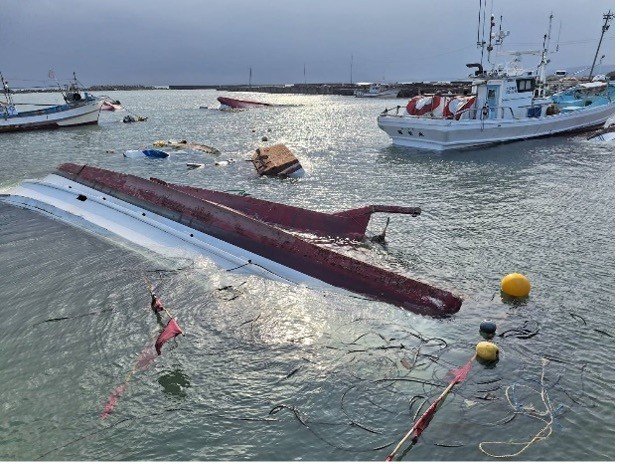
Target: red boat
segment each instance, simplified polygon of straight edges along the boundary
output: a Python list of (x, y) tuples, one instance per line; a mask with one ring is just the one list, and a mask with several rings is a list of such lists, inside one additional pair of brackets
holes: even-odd
[(246, 109), (260, 107), (270, 107), (274, 105), (266, 103), (247, 100), (242, 100), (226, 97), (217, 97), (217, 99), (220, 104), (233, 109)]
[(325, 213), (241, 195), (170, 183), (156, 178), (151, 177), (150, 180), (195, 197), (223, 205), (265, 222), (271, 224), (295, 231), (311, 233), (321, 236), (363, 240), (372, 213), (380, 213), (408, 214), (416, 218), (421, 212), (420, 207), (408, 207), (384, 205), (371, 205), (349, 210), (333, 213)]
[[(200, 190), (192, 191), (190, 187), (170, 186), (164, 183), (94, 167), (70, 164), (60, 165), (55, 175), (50, 175), (50, 181), (58, 182), (61, 177), (67, 179), (56, 185), (63, 190), (64, 199), (58, 205), (67, 205), (67, 196), (75, 198), (70, 202), (89, 212), (83, 216), (95, 221), (122, 216), (122, 221), (130, 226), (118, 229), (131, 234), (150, 223), (159, 225), (155, 233), (161, 235), (165, 229), (179, 238), (181, 233), (184, 241), (191, 240), (194, 247), (204, 242), (211, 248), (220, 247), (219, 256), (239, 257), (248, 251), (253, 257), (233, 269), (257, 265), (276, 276), (285, 275), (284, 280), (294, 283), (306, 281), (300, 275), (377, 300), (397, 305), (416, 313), (437, 316), (448, 316), (460, 310), (462, 299), (451, 293), (413, 279), (316, 245), (267, 222), (247, 206), (247, 214), (220, 203), (201, 197)], [(36, 198), (48, 197), (51, 202), (59, 193), (58, 189), (49, 189), (44, 182), (40, 188), (44, 195)], [(296, 215), (309, 223), (318, 216), (302, 208), (296, 208)], [(124, 205), (120, 210), (109, 197), (122, 201)], [(79, 192), (84, 186), (97, 191), (88, 190), (87, 194)], [(322, 217), (326, 225), (328, 214)], [(268, 214), (263, 205), (262, 214)], [(30, 189), (39, 187), (28, 184)], [(115, 227), (108, 222), (108, 227)]]
[(121, 105), (120, 101), (116, 100), (117, 101), (109, 100), (105, 100), (101, 107), (102, 112), (103, 111), (115, 111), (122, 110), (123, 106)]

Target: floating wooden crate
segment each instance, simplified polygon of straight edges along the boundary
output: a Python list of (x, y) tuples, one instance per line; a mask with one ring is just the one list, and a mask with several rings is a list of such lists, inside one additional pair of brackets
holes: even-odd
[(252, 159), (255, 168), (259, 175), (276, 176), (288, 176), (303, 168), (299, 161), (285, 145), (281, 144), (257, 149)]

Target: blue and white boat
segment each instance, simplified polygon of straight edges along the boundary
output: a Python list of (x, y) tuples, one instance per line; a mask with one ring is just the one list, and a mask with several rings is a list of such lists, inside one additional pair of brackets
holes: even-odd
[(0, 81), (2, 85), (5, 101), (0, 100), (0, 132), (52, 129), (85, 125), (98, 123), (99, 116), (104, 99), (80, 90), (76, 79), (70, 84), (62, 91), (65, 104), (59, 105), (44, 105), (44, 108), (26, 111), (20, 111), (16, 108), (19, 104), (14, 102), (7, 83), (0, 73)]
[(146, 149), (142, 150), (128, 150), (124, 152), (124, 156), (128, 158), (145, 158), (143, 157), (152, 158), (167, 158), (171, 155), (165, 151), (154, 149)]

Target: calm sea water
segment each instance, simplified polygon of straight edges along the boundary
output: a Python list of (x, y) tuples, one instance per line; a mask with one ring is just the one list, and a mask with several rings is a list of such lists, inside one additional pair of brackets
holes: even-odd
[[(393, 216), (386, 245), (341, 245), (341, 250), (463, 295), (463, 309), (451, 319), (439, 320), (418, 316), (389, 305), (296, 288), (256, 278), (232, 276), (201, 259), (166, 259), (116, 243), (33, 212), (0, 205), (0, 459), (151, 459), (382, 460), (409, 427), (416, 412), (441, 392), (451, 368), (465, 363), (473, 353), (482, 319), (497, 322), (502, 359), (493, 368), (475, 363), (467, 381), (450, 396), (420, 440), (406, 455), (407, 460), (484, 460), (482, 449), (496, 455), (517, 453), (531, 438), (542, 436), (517, 457), (526, 460), (614, 459), (614, 147), (587, 143), (580, 137), (542, 139), (441, 156), (393, 147), (374, 119), (387, 103), (332, 96), (238, 95), (297, 106), (228, 113), (199, 109), (200, 105), (216, 105), (214, 91), (113, 92), (132, 111), (150, 118), (144, 123), (129, 125), (119, 122), (125, 113), (104, 113), (97, 127), (0, 135), (0, 188), (46, 174), (62, 162), (86, 163), (134, 174), (222, 190), (245, 190), (254, 196), (329, 212), (375, 203), (421, 206), (423, 213), (417, 218)], [(153, 281), (187, 333), (148, 369), (130, 374), (141, 351), (154, 340), (159, 327), (149, 310), (144, 275)], [(257, 178), (246, 158), (263, 137), (287, 144), (299, 157), (308, 174), (298, 181)], [(124, 160), (121, 151), (172, 138), (208, 143), (222, 150), (221, 156), (177, 152), (166, 160)], [(526, 302), (502, 301), (497, 288), (502, 275), (516, 271), (526, 274), (534, 287)], [(128, 387), (108, 420), (98, 418), (111, 391), (128, 378)], [(20, 101), (47, 102), (58, 98), (51, 95), (19, 95)], [(203, 170), (187, 171), (187, 161), (207, 163)], [(372, 220), (371, 233), (382, 230), (384, 216)], [(215, 167), (214, 160), (232, 158), (238, 161), (226, 167)]]

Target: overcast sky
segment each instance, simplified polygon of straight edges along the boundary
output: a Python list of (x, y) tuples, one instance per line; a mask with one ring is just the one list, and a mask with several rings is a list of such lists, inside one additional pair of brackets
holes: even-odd
[[(348, 82), (352, 56), (354, 81), (405, 81), (431, 79), (447, 80), (466, 76), (465, 63), (480, 59), (475, 46), (478, 23), (478, 0), (85, 0), (0, 0), (0, 69), (15, 87), (41, 85), (51, 67), (59, 78), (68, 78), (74, 69), (84, 84), (109, 83), (184, 84), (247, 83), (249, 66), (253, 68), (253, 83), (283, 83), (302, 82), (305, 62), (308, 82)], [(504, 17), (503, 28), (512, 31), (505, 43), (505, 49), (530, 49), (540, 47), (551, 11), (555, 16), (552, 38), (555, 47), (561, 22), (560, 52), (551, 56), (550, 70), (591, 65), (601, 29), (603, 12), (615, 8), (612, 0), (487, 0), (488, 10)], [(604, 64), (614, 64), (614, 23), (603, 41)]]

